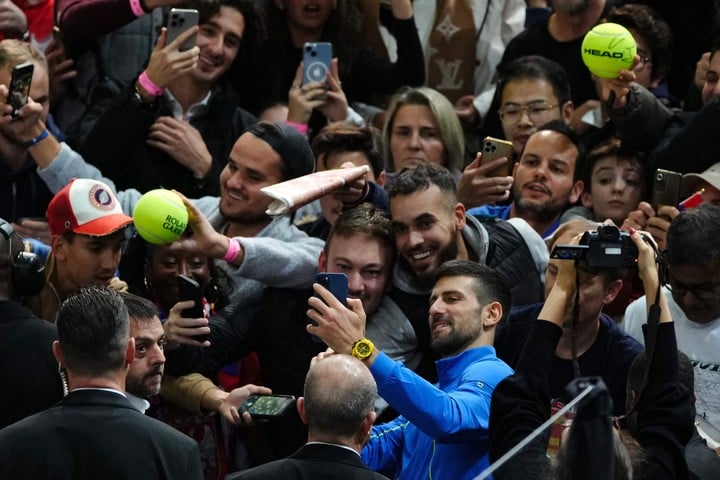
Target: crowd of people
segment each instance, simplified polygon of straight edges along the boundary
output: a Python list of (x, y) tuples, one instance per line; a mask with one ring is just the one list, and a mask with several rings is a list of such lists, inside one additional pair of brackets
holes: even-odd
[[(603, 0), (62, 0), (40, 2), (9, 1), (0, 6), (0, 282), (0, 379), (9, 387), (0, 416), (0, 478), (147, 478), (228, 480), (278, 478), (508, 478), (716, 479), (720, 473), (720, 137), (712, 133), (720, 124), (720, 1), (697, 0), (692, 8), (679, 2)], [(176, 190), (189, 213), (188, 228), (170, 244), (151, 244), (133, 229), (133, 209), (143, 194), (158, 187)], [(366, 166), (367, 174), (284, 216), (269, 216), (265, 187), (327, 170)], [(586, 33), (602, 21), (626, 26), (638, 47), (631, 66), (610, 79), (594, 77), (583, 63), (580, 46)], [(307, 43), (329, 42), (333, 52), (323, 81), (307, 81), (304, 61)], [(249, 412), (245, 403), (270, 394), (293, 396), (293, 407), (269, 418)], [(11, 106), (14, 70), (29, 63), (33, 71), (26, 104)], [(174, 38), (168, 35), (170, 11), (195, 8), (199, 20)], [(316, 282), (318, 271), (347, 279), (346, 299)], [(188, 300), (181, 285), (188, 280), (200, 289), (196, 300)], [(504, 143), (507, 155), (488, 150)]]

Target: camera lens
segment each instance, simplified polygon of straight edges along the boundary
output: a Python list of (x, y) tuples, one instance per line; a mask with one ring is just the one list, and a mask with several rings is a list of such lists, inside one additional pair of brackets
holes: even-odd
[(664, 179), (664, 174), (662, 173), (657, 173), (656, 176), (656, 181), (658, 182), (662, 182)]
[(317, 56), (317, 52), (313, 51), (312, 51), (310, 55), (313, 57), (316, 57)]
[(306, 46), (305, 48), (306, 52), (310, 52), (312, 49), (312, 47), (310, 46)]

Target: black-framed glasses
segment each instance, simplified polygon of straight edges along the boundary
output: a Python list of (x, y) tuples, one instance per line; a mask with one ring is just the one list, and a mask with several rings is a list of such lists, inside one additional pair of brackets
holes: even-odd
[(696, 286), (690, 287), (679, 282), (671, 275), (669, 275), (668, 289), (675, 295), (680, 297), (684, 296), (687, 292), (691, 292), (698, 300), (705, 301), (713, 301), (717, 299), (720, 282), (714, 282)]
[(546, 116), (549, 111), (559, 106), (559, 104), (551, 104), (544, 100), (537, 100), (524, 105), (514, 104), (513, 103), (505, 104), (498, 112), (499, 115), (502, 122), (512, 124), (519, 122), (523, 111), (526, 111), (529, 119), (535, 123), (539, 123), (546, 119)]

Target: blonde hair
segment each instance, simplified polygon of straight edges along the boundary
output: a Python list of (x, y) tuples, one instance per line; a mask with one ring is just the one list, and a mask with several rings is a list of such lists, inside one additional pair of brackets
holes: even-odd
[(390, 172), (394, 172), (396, 168), (389, 145), (395, 116), (400, 108), (407, 105), (423, 105), (429, 108), (435, 120), (440, 137), (444, 148), (442, 165), (452, 172), (461, 170), (464, 162), (465, 148), (463, 130), (453, 106), (445, 96), (436, 90), (426, 87), (418, 87), (400, 91), (395, 95), (387, 112), (387, 119), (383, 131), (383, 140), (385, 147), (385, 169)]
[(31, 62), (42, 67), (47, 71), (48, 67), (47, 61), (45, 57), (42, 53), (29, 43), (20, 40), (12, 39), (0, 40), (0, 70), (12, 69), (17, 65), (28, 62)]

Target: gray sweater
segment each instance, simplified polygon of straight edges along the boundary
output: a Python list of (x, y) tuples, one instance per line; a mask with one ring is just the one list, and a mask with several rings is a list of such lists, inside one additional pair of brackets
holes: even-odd
[[(217, 265), (226, 271), (236, 284), (231, 300), (238, 300), (253, 302), (259, 299), (265, 285), (284, 288), (305, 288), (311, 285), (317, 272), (318, 257), (324, 245), (323, 240), (309, 236), (291, 224), (289, 217), (285, 216), (274, 219), (260, 232), (254, 237), (239, 239), (245, 251), (245, 258), (240, 267), (231, 266), (221, 260), (216, 260)], [(38, 169), (38, 173), (54, 194), (74, 178), (90, 178), (102, 181), (115, 190), (115, 184), (103, 175), (97, 168), (89, 164), (77, 153), (63, 143), (57, 156), (47, 168)], [(217, 231), (223, 232), (228, 222), (219, 212), (219, 197), (208, 197), (191, 200), (207, 218)], [(125, 213), (131, 216), (136, 203), (143, 194), (135, 189), (124, 190), (116, 193)]]

